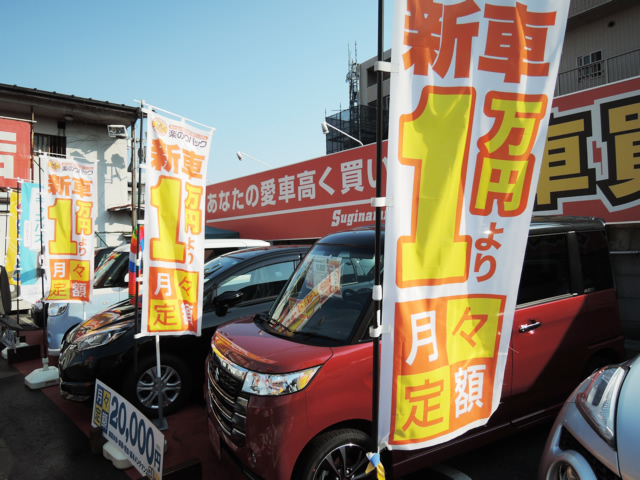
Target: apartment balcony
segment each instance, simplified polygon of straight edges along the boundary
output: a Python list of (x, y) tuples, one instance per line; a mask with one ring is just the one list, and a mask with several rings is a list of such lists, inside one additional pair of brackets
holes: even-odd
[(563, 72), (559, 73), (556, 85), (554, 96), (564, 95), (583, 90), (615, 82), (640, 75), (640, 48), (620, 55), (615, 56), (595, 62)]

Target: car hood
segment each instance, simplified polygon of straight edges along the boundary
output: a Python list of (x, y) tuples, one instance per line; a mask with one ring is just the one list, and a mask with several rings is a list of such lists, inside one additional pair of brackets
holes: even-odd
[(640, 478), (640, 456), (638, 456), (638, 445), (640, 445), (640, 413), (638, 413), (637, 402), (640, 397), (640, 355), (630, 365), (630, 369), (626, 376), (620, 392), (617, 409), (616, 433), (620, 472), (624, 479)]
[(116, 325), (114, 324), (132, 320), (135, 318), (135, 306), (130, 303), (129, 300), (125, 300), (114, 305), (110, 308), (100, 313), (93, 316), (82, 324), (82, 328), (95, 330), (101, 328)]
[(288, 373), (324, 364), (333, 354), (332, 348), (323, 346), (312, 346), (300, 343), (271, 334), (259, 328), (254, 321), (254, 316), (250, 316), (225, 324), (217, 330), (212, 341), (213, 346), (228, 360), (243, 368), (256, 372), (265, 373)]

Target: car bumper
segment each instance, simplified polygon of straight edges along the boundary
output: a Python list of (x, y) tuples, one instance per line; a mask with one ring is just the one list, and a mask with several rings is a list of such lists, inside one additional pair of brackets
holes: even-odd
[(128, 356), (109, 350), (109, 354), (97, 356), (96, 349), (78, 351), (75, 347), (63, 343), (58, 362), (58, 367), (60, 380), (59, 387), (61, 396), (68, 400), (83, 401), (93, 397), (96, 377), (115, 388), (119, 387)]
[[(557, 418), (548, 438), (539, 467), (539, 480), (556, 480), (560, 478), (563, 470), (572, 469), (580, 480), (595, 480), (599, 478), (619, 478), (617, 452), (605, 442), (587, 422), (580, 412), (575, 404), (575, 396), (580, 386), (563, 407)], [(602, 472), (609, 470), (609, 476), (603, 477)]]
[(95, 382), (82, 383), (72, 382), (65, 382), (61, 381), (59, 385), (60, 394), (63, 399), (81, 402), (85, 401), (93, 397), (95, 388)]

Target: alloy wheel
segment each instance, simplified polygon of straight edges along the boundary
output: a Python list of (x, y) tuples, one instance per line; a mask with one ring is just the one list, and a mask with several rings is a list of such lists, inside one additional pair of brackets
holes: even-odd
[(314, 480), (356, 480), (368, 478), (374, 478), (375, 472), (368, 474), (364, 473), (369, 462), (365, 449), (358, 445), (352, 443), (339, 446), (328, 453), (319, 464), (315, 471)]
[[(139, 402), (147, 408), (158, 409), (158, 396), (156, 384), (157, 378), (157, 367), (153, 366), (141, 374), (136, 385), (136, 394)], [(178, 397), (181, 391), (182, 385), (182, 381), (178, 372), (172, 367), (161, 365), (161, 376), (160, 380), (164, 398), (163, 408), (172, 404)]]

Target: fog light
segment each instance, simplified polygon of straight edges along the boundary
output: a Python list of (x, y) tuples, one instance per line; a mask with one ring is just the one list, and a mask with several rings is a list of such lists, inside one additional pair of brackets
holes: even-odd
[(575, 470), (571, 465), (567, 463), (563, 463), (558, 469), (558, 480), (581, 480), (578, 474)]

